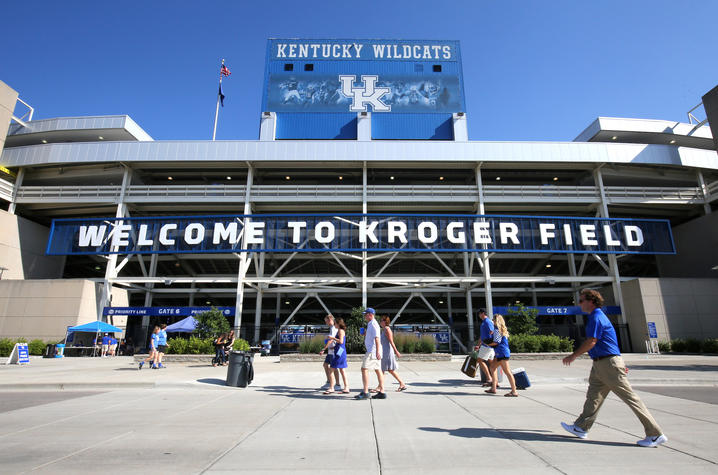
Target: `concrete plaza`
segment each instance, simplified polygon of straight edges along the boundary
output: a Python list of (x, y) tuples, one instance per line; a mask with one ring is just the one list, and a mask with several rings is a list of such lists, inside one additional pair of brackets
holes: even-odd
[(513, 361), (514, 365), (525, 367), (534, 385), (516, 398), (486, 395), (478, 383), (459, 373), (460, 358), (449, 362), (404, 362), (399, 370), (410, 390), (396, 394), (396, 383), (389, 381), (387, 400), (359, 401), (352, 399), (361, 386), (358, 364), (349, 365), (351, 395), (323, 395), (317, 389), (325, 381), (319, 364), (279, 362), (276, 357), (255, 358), (255, 381), (247, 389), (224, 387), (226, 369), (197, 363), (174, 364), (163, 370), (137, 369), (131, 357), (43, 359), (34, 358), (28, 366), (0, 366), (0, 473), (208, 473), (235, 472), (258, 473), (475, 473), (485, 470), (502, 473), (718, 473), (718, 395), (718, 357), (625, 355), (631, 381), (670, 440), (658, 449), (639, 448), (634, 442), (644, 436), (641, 424), (616, 396), (609, 396), (587, 441), (575, 438), (561, 430), (560, 421), (573, 421), (582, 407), (591, 360), (578, 360), (570, 367), (563, 367), (560, 361)]

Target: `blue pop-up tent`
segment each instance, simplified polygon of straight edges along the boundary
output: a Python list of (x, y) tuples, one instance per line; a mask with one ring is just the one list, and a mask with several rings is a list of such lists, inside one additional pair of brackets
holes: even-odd
[(89, 323), (81, 325), (67, 328), (69, 332), (87, 332), (91, 333), (112, 332), (122, 332), (123, 330), (119, 328), (105, 322), (99, 321), (94, 321)]
[(165, 332), (185, 332), (189, 333), (195, 331), (197, 324), (197, 320), (190, 316), (166, 327)]
[[(95, 341), (100, 333), (119, 332), (121, 333), (123, 330), (110, 324), (98, 320), (85, 324), (73, 327), (69, 327), (66, 333), (65, 344), (67, 343), (68, 335), (70, 333), (77, 332), (94, 333), (96, 334)], [(93, 356), (95, 356), (95, 350), (93, 350)]]

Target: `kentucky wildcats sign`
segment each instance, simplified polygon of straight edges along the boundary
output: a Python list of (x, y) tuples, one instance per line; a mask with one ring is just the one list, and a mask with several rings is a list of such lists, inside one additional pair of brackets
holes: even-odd
[(669, 223), (665, 220), (517, 216), (346, 214), (340, 215), (318, 214), (314, 215), (249, 215), (190, 217), (114, 218), (61, 219), (53, 220), (47, 251), (48, 255), (189, 253), (229, 253), (241, 251), (243, 243), (251, 252), (327, 252), (334, 251), (463, 252), (478, 251), (501, 252), (595, 253), (614, 254), (674, 254), (675, 250)]
[(275, 39), (269, 41), (263, 107), (264, 111), (306, 113), (318, 112), (431, 113), (449, 113), (465, 111), (459, 44), (455, 41), (409, 40), (289, 40)]

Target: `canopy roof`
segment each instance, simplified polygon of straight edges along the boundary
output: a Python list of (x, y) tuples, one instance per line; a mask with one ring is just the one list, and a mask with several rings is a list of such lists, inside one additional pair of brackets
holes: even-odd
[(77, 326), (71, 327), (67, 330), (73, 332), (89, 332), (93, 333), (110, 332), (122, 332), (123, 330), (119, 328), (104, 322), (100, 321), (95, 321), (89, 323)]

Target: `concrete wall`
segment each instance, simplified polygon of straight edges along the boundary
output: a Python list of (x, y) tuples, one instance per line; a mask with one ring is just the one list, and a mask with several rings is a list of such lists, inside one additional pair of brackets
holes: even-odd
[(718, 213), (712, 213), (683, 224), (672, 229), (677, 255), (659, 255), (656, 259), (660, 277), (669, 277), (718, 278), (718, 271), (711, 269), (718, 265)]
[(658, 278), (640, 278), (622, 284), (625, 309), (634, 350), (636, 352), (645, 352), (644, 341), (648, 339), (647, 322), (655, 322), (659, 341), (669, 340), (677, 338), (718, 338), (718, 306), (715, 298), (718, 293), (718, 279)]
[[(78, 279), (56, 280), (0, 280), (0, 337), (7, 338), (25, 337), (29, 339), (38, 338), (45, 340), (58, 340), (65, 337), (66, 327), (88, 323), (97, 319), (97, 305), (101, 289), (100, 285), (90, 280)], [(113, 289), (113, 301), (116, 306), (128, 306), (128, 293), (120, 289)], [(123, 329), (126, 325), (126, 319), (121, 320), (115, 319), (113, 324)]]
[(5, 82), (0, 81), (0, 154), (4, 147), (5, 140), (18, 95), (19, 94), (4, 83)]
[(49, 228), (0, 209), (0, 266), (5, 268), (2, 274), (2, 279), (52, 279), (61, 278), (66, 257), (46, 256), (45, 252), (49, 235)]

